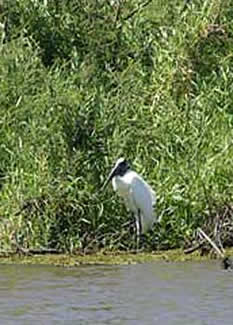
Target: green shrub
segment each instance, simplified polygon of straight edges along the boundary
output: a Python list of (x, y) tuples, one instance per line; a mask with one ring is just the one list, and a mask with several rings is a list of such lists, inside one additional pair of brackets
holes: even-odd
[(3, 3), (0, 12), (1, 32), (0, 81), (0, 146), (0, 229), (0, 249), (47, 247), (73, 252), (79, 249), (129, 249), (134, 247), (133, 228), (126, 223), (130, 218), (121, 201), (110, 189), (103, 193), (99, 190), (106, 175), (117, 158), (123, 155), (131, 161), (134, 168), (145, 177), (156, 191), (158, 198), (156, 214), (163, 215), (162, 220), (147, 237), (145, 246), (149, 249), (180, 247), (191, 237), (197, 226), (201, 225), (213, 214), (213, 207), (220, 207), (232, 201), (232, 116), (233, 86), (231, 5), (214, 1), (194, 1), (182, 12), (183, 4), (179, 1), (152, 1), (145, 6), (137, 1), (122, 1), (114, 5), (107, 1), (54, 1), (20, 0)]

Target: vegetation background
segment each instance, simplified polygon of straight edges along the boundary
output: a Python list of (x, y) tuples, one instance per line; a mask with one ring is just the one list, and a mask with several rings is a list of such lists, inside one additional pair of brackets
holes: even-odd
[(129, 224), (130, 217), (123, 204), (110, 188), (104, 193), (100, 192), (100, 187), (113, 164), (119, 156), (125, 156), (130, 160), (135, 170), (144, 176), (156, 191), (158, 199), (156, 214), (162, 216), (162, 220), (146, 238), (145, 249), (163, 249), (183, 246), (193, 238), (197, 226), (208, 227), (217, 214), (220, 218), (223, 207), (231, 204), (233, 191), (233, 23), (233, 2), (221, 0), (141, 0), (108, 0), (7, 0), (0, 3), (0, 225), (0, 250), (14, 250), (18, 248), (56, 248), (67, 252), (122, 249), (127, 250), (134, 247), (133, 229)]

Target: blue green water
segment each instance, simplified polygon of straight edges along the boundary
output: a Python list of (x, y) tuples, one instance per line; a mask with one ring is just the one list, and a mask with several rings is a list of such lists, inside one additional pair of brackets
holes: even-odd
[(206, 324), (213, 325), (218, 324), (233, 325), (233, 273), (222, 270), (217, 262), (209, 263), (160, 263), (114, 266), (83, 266), (75, 268), (63, 268), (59, 267), (0, 265), (0, 324), (110, 324), (140, 324), (193, 325)]

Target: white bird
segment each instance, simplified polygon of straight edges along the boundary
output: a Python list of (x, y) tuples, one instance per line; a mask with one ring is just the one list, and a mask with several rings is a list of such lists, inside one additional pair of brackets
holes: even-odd
[(140, 236), (150, 230), (156, 220), (154, 213), (153, 208), (156, 202), (156, 198), (155, 193), (149, 184), (146, 183), (141, 176), (131, 169), (128, 163), (124, 158), (119, 158), (116, 163), (103, 186), (103, 190), (112, 179), (113, 189), (123, 198), (126, 206), (130, 211), (132, 211), (135, 217), (136, 226), (137, 242), (137, 247), (139, 242)]

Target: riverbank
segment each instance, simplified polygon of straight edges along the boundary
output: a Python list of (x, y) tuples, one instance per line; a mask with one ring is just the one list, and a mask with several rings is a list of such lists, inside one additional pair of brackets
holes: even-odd
[[(123, 156), (129, 161), (131, 167), (147, 181), (156, 193), (155, 215), (162, 220), (147, 235), (143, 244), (146, 251), (188, 246), (196, 240), (196, 230), (200, 227), (212, 238), (217, 236), (223, 246), (233, 246), (233, 183), (232, 155), (233, 121), (232, 101), (233, 67), (232, 60), (233, 40), (232, 9), (230, 3), (212, 0), (207, 2), (197, 0), (184, 7), (184, 1), (164, 1), (162, 7), (159, 1), (120, 1), (116, 6), (107, 1), (74, 1), (37, 1), (25, 0), (10, 2), (0, 0), (0, 71), (1, 75), (0, 96), (1, 118), (0, 139), (1, 147), (0, 180), (0, 253), (18, 250), (25, 255), (24, 250), (42, 248), (66, 252), (110, 250), (130, 251), (135, 247), (134, 228), (124, 203), (113, 191), (110, 185), (104, 192), (100, 190), (108, 173), (117, 159)], [(144, 260), (145, 256), (135, 255), (122, 258), (127, 261)], [(81, 262), (93, 257), (80, 257)]]
[[(211, 259), (211, 255), (201, 256), (199, 252), (195, 252), (191, 254), (184, 254), (183, 250), (179, 249), (164, 251), (159, 251), (148, 253), (139, 253), (113, 252), (100, 252), (95, 254), (79, 255), (70, 255), (64, 254), (52, 255), (54, 254), (38, 255), (28, 256), (16, 255), (5, 257), (0, 257), (0, 264), (20, 264), (43, 265), (52, 265), (57, 266), (72, 267), (82, 265), (118, 265), (127, 264), (148, 263), (161, 261), (172, 262), (205, 261)], [(226, 255), (231, 256), (233, 255), (233, 248), (231, 248), (226, 250)]]

